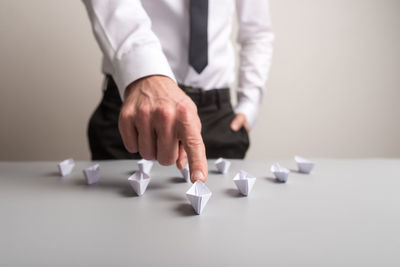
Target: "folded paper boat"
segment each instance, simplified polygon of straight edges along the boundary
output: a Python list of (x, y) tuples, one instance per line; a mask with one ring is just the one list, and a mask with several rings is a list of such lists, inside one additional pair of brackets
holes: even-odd
[(280, 182), (285, 183), (287, 182), (289, 173), (290, 173), (289, 169), (283, 167), (278, 163), (276, 163), (272, 165), (270, 170), (274, 175), (276, 179)]
[(59, 172), (61, 176), (65, 176), (70, 174), (72, 171), (75, 165), (74, 159), (70, 158), (59, 163), (58, 166)]
[(186, 182), (189, 183), (191, 182), (190, 177), (190, 172), (188, 164), (187, 164), (184, 169), (180, 170), (181, 173)]
[(242, 170), (234, 176), (233, 180), (241, 194), (247, 196), (248, 196), (252, 189), (255, 183), (256, 179), (256, 178), (250, 175), (246, 172)]
[(210, 190), (208, 189), (204, 183), (200, 181), (196, 181), (190, 188), (186, 193), (186, 195), (192, 206), (197, 214), (201, 214), (212, 194)]
[(98, 164), (96, 164), (94, 165), (83, 170), (83, 171), (87, 184), (90, 185), (98, 182), (100, 178), (100, 165)]
[(139, 170), (149, 175), (151, 171), (152, 167), (154, 163), (153, 161), (149, 160), (141, 159), (143, 160), (139, 160), (138, 163)]
[(315, 164), (315, 163), (307, 159), (297, 156), (295, 156), (295, 160), (297, 163), (299, 172), (302, 173), (309, 174), (312, 170)]
[(218, 171), (219, 172), (223, 174), (227, 173), (230, 167), (231, 163), (231, 162), (227, 160), (222, 158), (218, 158), (215, 162), (215, 165)]
[(147, 173), (140, 171), (136, 171), (135, 173), (128, 178), (128, 180), (130, 183), (132, 187), (137, 194), (138, 196), (142, 196), (146, 190), (149, 183), (151, 179), (149, 175)]

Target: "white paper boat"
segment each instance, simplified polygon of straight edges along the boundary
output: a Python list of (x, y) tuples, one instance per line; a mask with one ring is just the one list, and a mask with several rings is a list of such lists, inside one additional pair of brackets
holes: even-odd
[(130, 183), (132, 187), (137, 194), (138, 196), (142, 196), (146, 190), (149, 183), (151, 179), (149, 175), (144, 172), (140, 171), (136, 171), (135, 173), (128, 178), (128, 180)]
[(227, 160), (222, 158), (218, 158), (215, 162), (215, 165), (219, 173), (226, 174), (230, 168), (231, 162)]
[(270, 170), (274, 175), (276, 179), (280, 182), (285, 183), (287, 182), (289, 173), (290, 173), (289, 169), (283, 167), (278, 163), (276, 163), (271, 166)]
[(312, 170), (315, 164), (315, 163), (307, 159), (298, 156), (294, 156), (296, 157), (294, 158), (297, 163), (299, 172), (309, 174)]
[(191, 183), (190, 176), (190, 174), (189, 165), (187, 164), (184, 169), (180, 170), (181, 173), (183, 177), (187, 183)]
[(138, 164), (139, 170), (149, 175), (150, 175), (151, 170), (154, 163), (153, 161), (149, 160), (142, 159), (138, 161)]
[(83, 170), (83, 171), (87, 184), (90, 185), (98, 182), (100, 178), (100, 165), (98, 164), (96, 164), (94, 165)]
[(59, 171), (60, 175), (64, 177), (64, 176), (69, 175), (72, 171), (75, 165), (74, 159), (70, 158), (59, 163), (58, 166)]
[(186, 195), (192, 206), (197, 214), (201, 214), (212, 194), (210, 190), (206, 187), (204, 183), (200, 181), (196, 181), (186, 193)]
[(252, 189), (255, 183), (256, 179), (256, 178), (250, 175), (246, 172), (241, 170), (241, 171), (234, 176), (233, 180), (235, 183), (238, 189), (242, 195), (248, 196)]

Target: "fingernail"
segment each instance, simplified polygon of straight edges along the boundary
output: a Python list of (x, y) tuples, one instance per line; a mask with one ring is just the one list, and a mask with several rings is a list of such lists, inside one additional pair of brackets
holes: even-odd
[(196, 181), (198, 180), (202, 180), (204, 179), (204, 175), (202, 171), (196, 170), (198, 171), (194, 171), (192, 174), (192, 180)]

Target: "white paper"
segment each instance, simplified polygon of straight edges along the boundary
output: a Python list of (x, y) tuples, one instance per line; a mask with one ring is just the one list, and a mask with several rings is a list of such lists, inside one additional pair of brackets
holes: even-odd
[(100, 178), (100, 165), (98, 164), (96, 164), (94, 165), (83, 170), (83, 171), (87, 184), (90, 185), (98, 182)]
[(132, 187), (137, 194), (138, 196), (142, 196), (146, 190), (149, 183), (151, 179), (149, 175), (146, 173), (142, 171), (136, 171), (135, 173), (128, 178), (128, 180), (130, 183)]
[(312, 170), (315, 164), (315, 163), (307, 159), (298, 156), (294, 156), (296, 157), (294, 158), (297, 163), (299, 172), (302, 173), (309, 174)]
[(139, 160), (138, 163), (139, 170), (149, 175), (150, 175), (151, 170), (154, 163), (153, 161), (149, 160), (141, 159), (143, 160)]
[(208, 189), (204, 183), (200, 181), (196, 181), (190, 188), (186, 193), (186, 195), (192, 206), (197, 214), (201, 214), (212, 194), (210, 190)]
[(58, 166), (59, 171), (60, 175), (64, 177), (64, 176), (69, 175), (72, 171), (75, 165), (74, 159), (70, 158), (59, 163)]
[(242, 170), (234, 176), (233, 180), (241, 194), (247, 196), (249, 195), (255, 183), (256, 180), (257, 179), (246, 172)]
[(190, 176), (190, 174), (189, 165), (187, 164), (184, 169), (180, 170), (181, 173), (183, 177), (187, 183), (191, 183)]
[(230, 168), (231, 162), (227, 160), (222, 158), (218, 158), (215, 162), (215, 165), (219, 173), (226, 174)]
[(272, 173), (273, 173), (275, 177), (279, 182), (286, 183), (288, 179), (288, 176), (290, 172), (289, 169), (283, 167), (278, 163), (276, 163), (272, 165), (270, 169)]

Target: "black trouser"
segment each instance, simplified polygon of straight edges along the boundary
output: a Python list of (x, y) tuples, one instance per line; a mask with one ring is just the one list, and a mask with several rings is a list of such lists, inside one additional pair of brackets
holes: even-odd
[[(206, 149), (207, 158), (216, 158), (220, 157), (229, 158), (244, 158), (249, 146), (249, 138), (247, 132), (243, 126), (239, 131), (235, 132), (230, 129), (230, 124), (235, 115), (231, 105), (230, 98), (229, 89), (222, 89), (206, 91), (180, 86), (198, 107), (198, 112), (202, 125), (202, 136)], [(88, 134), (90, 148), (93, 160), (114, 159), (138, 159), (142, 157), (137, 153), (131, 154), (125, 149), (118, 127), (118, 119), (120, 110), (122, 103), (117, 87), (111, 76), (107, 76), (108, 82), (102, 100), (89, 121)]]

